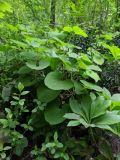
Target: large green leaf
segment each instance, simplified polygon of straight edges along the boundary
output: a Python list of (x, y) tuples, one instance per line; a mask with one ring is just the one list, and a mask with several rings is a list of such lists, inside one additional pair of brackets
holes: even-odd
[(64, 118), (76, 120), (79, 120), (80, 119), (80, 115), (73, 113), (68, 113), (64, 115)]
[(81, 116), (89, 123), (90, 123), (91, 117), (90, 118), (91, 104), (91, 97), (88, 95), (83, 95), (83, 97), (81, 99), (81, 104), (82, 112)]
[(99, 150), (101, 154), (109, 160), (112, 160), (113, 158), (111, 146), (107, 140), (103, 139), (102, 138), (99, 146)]
[(0, 2), (0, 11), (4, 12), (8, 11), (6, 12), (12, 12), (12, 5), (11, 7), (10, 3), (4, 2)]
[(50, 65), (49, 61), (43, 60), (41, 60), (37, 66), (36, 62), (28, 62), (26, 63), (27, 67), (28, 67), (35, 70), (41, 70), (46, 68)]
[(53, 31), (49, 32), (48, 33), (48, 37), (51, 38), (57, 38), (61, 40), (65, 40), (63, 39), (67, 36), (66, 35), (64, 32), (60, 32), (56, 30), (56, 31), (51, 32)]
[(18, 28), (8, 23), (5, 25), (11, 30), (15, 32), (18, 32)]
[(65, 119), (63, 116), (65, 115), (65, 113), (69, 111), (69, 106), (68, 105), (64, 105), (63, 108), (59, 108), (58, 104), (54, 103), (52, 103), (48, 105), (44, 113), (45, 117), (45, 119), (49, 124), (54, 125), (62, 123)]
[(108, 89), (107, 90), (104, 86), (103, 91), (103, 95), (105, 98), (106, 99), (110, 100), (111, 98), (111, 94)]
[(107, 112), (107, 113), (99, 117), (94, 120), (93, 121), (94, 124), (99, 125), (110, 125), (115, 124), (120, 122), (120, 115), (115, 114), (117, 113), (111, 112)]
[(87, 68), (87, 69), (95, 71), (102, 71), (100, 67), (96, 65), (89, 65)]
[(73, 112), (77, 114), (81, 114), (81, 107), (78, 101), (72, 98), (70, 100), (70, 107)]
[(28, 87), (33, 85), (37, 82), (34, 78), (33, 80), (33, 77), (29, 76), (24, 76), (26, 77), (22, 77), (18, 80), (26, 87)]
[(67, 26), (62, 29), (66, 32), (70, 32), (69, 33), (73, 31), (73, 28), (69, 26)]
[(44, 116), (44, 112), (40, 111), (35, 112), (37, 113), (32, 113), (31, 118), (31, 124), (34, 128), (38, 129), (39, 128), (45, 127), (43, 126), (47, 125), (47, 123)]
[(85, 87), (85, 88), (97, 91), (102, 92), (103, 90), (101, 87), (89, 82), (85, 81), (86, 80), (81, 80), (81, 81)]
[(111, 97), (112, 103), (111, 109), (113, 109), (117, 107), (119, 110), (120, 108), (120, 94), (115, 94)]
[(80, 28), (81, 27), (75, 26), (74, 25), (73, 30), (75, 33), (76, 34), (84, 37), (88, 37), (88, 36), (85, 31)]
[(73, 79), (75, 93), (79, 95), (80, 95), (87, 92), (85, 88), (84, 89), (84, 85), (83, 87), (81, 83), (74, 80)]
[(104, 58), (100, 55), (94, 55), (93, 58), (93, 60), (96, 64), (101, 65), (104, 63)]
[(0, 18), (2, 18), (6, 15), (4, 13), (0, 12)]
[(68, 33), (73, 32), (77, 35), (79, 35), (85, 37), (85, 38), (88, 37), (88, 36), (85, 31), (78, 26), (75, 26), (71, 27), (67, 26), (62, 29), (66, 32), (70, 32)]
[(77, 100), (73, 99), (70, 99), (70, 106), (73, 112), (77, 114), (78, 114), (88, 122), (90, 121), (90, 117), (91, 105), (91, 100), (89, 96), (87, 94), (85, 97), (84, 95), (81, 99), (81, 103), (80, 104)]
[(23, 66), (18, 70), (18, 74), (27, 74), (31, 72), (32, 71), (29, 67), (25, 66)]
[(56, 90), (68, 90), (72, 88), (73, 86), (73, 84), (71, 80), (62, 80), (63, 76), (62, 73), (60, 73), (56, 71), (54, 72), (52, 72), (48, 73), (48, 74), (45, 79), (45, 81), (44, 81), (46, 86), (51, 89)]
[(53, 100), (59, 95), (60, 91), (54, 90), (52, 90), (43, 85), (41, 87), (40, 85), (37, 89), (37, 96), (38, 100), (40, 100), (42, 102), (46, 102), (47, 103)]
[(73, 120), (69, 122), (68, 125), (69, 126), (76, 126), (80, 124), (80, 123), (84, 125), (86, 128), (91, 127), (96, 127), (108, 130), (116, 134), (116, 133), (118, 134), (116, 130), (112, 129), (110, 125), (112, 125), (120, 123), (120, 115), (118, 115), (118, 111), (111, 111), (113, 112), (107, 111), (107, 109), (111, 104), (111, 100), (106, 100), (104, 97), (100, 96), (99, 95), (96, 99), (96, 95), (93, 99), (88, 95), (83, 95), (79, 101), (73, 98), (70, 99), (70, 107), (73, 112), (74, 113), (66, 113), (64, 117), (68, 119), (69, 119)]
[(91, 119), (92, 119), (101, 115), (105, 114), (106, 110), (106, 109), (108, 106), (107, 101), (102, 97), (98, 97), (92, 102), (91, 107), (91, 111), (90, 115)]
[(108, 49), (109, 49), (111, 53), (115, 59), (116, 60), (120, 59), (120, 48), (118, 48), (118, 47), (113, 45), (111, 46), (107, 44), (104, 43), (103, 46)]
[(95, 82), (98, 82), (100, 79), (99, 75), (95, 72), (91, 70), (86, 70), (86, 72), (85, 72), (87, 76), (88, 76), (95, 80)]
[(96, 50), (92, 48), (89, 48), (90, 52), (93, 52), (91, 53), (95, 55), (93, 55), (93, 60), (96, 64), (101, 65), (105, 62), (104, 61), (103, 55)]

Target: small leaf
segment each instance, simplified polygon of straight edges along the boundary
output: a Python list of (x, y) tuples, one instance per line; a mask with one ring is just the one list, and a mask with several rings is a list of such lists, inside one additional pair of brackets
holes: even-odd
[(16, 96), (12, 96), (13, 98), (14, 99), (18, 101), (19, 99), (20, 98)]
[(75, 121), (70, 121), (67, 126), (72, 126), (72, 127), (80, 125), (80, 122), (78, 121), (73, 120)]
[(56, 146), (59, 148), (63, 148), (63, 144), (58, 142), (57, 141)]
[(51, 148), (55, 147), (55, 143), (47, 143), (46, 146), (46, 148)]
[(20, 94), (23, 95), (25, 95), (29, 93), (29, 91), (24, 91)]
[(4, 159), (6, 158), (6, 153), (2, 152), (1, 154), (1, 158)]
[(54, 141), (57, 141), (58, 137), (58, 133), (56, 132), (55, 131), (54, 137)]
[(23, 106), (24, 105), (24, 101), (26, 100), (22, 99), (20, 100), (19, 101), (19, 105)]
[(64, 116), (64, 118), (68, 119), (72, 119), (76, 120), (80, 119), (80, 116), (74, 113), (66, 113)]
[(7, 146), (5, 147), (4, 148), (5, 152), (6, 151), (11, 149), (11, 146)]
[(19, 81), (18, 88), (20, 92), (24, 89), (24, 85), (20, 82)]
[(9, 101), (11, 92), (11, 87), (10, 86), (8, 87), (3, 87), (2, 93), (2, 97), (4, 101), (5, 102)]

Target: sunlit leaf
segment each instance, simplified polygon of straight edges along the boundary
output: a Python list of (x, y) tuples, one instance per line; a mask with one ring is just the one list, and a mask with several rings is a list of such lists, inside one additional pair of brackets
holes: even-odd
[(68, 90), (72, 88), (73, 86), (73, 84), (71, 80), (62, 80), (63, 76), (62, 73), (55, 71), (56, 72), (52, 72), (48, 73), (48, 74), (45, 79), (45, 81), (44, 81), (46, 86), (51, 89), (56, 90)]

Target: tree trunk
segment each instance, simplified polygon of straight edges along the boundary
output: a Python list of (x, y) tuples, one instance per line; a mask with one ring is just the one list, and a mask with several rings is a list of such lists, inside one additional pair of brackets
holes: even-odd
[(116, 5), (117, 11), (116, 16), (118, 22), (118, 18), (120, 18), (120, 1), (118, 0), (116, 0)]
[(50, 25), (53, 29), (55, 26), (55, 21), (56, 17), (55, 16), (56, 4), (56, 0), (51, 0), (51, 14), (50, 21)]

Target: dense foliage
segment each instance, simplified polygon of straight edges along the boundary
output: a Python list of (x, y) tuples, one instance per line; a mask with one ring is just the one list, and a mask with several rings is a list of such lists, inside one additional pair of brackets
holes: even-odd
[(120, 29), (120, 0), (68, 0), (64, 1), (52, 0), (19, 0), (15, 1), (9, 0), (4, 1), (0, 1), (0, 92), (0, 160), (54, 160), (52, 159), (64, 160), (120, 160), (120, 155), (120, 92)]

